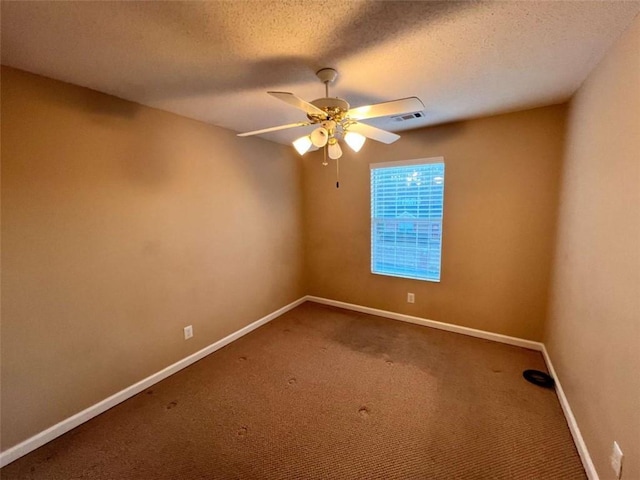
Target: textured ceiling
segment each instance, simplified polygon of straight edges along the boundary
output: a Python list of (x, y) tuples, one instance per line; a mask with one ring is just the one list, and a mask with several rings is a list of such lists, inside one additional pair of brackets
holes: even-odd
[[(245, 131), (304, 120), (304, 114), (265, 94), (267, 90), (290, 91), (307, 100), (324, 96), (324, 88), (313, 73), (321, 67), (335, 67), (340, 74), (330, 93), (356, 106), (418, 95), (425, 104), (425, 117), (401, 123), (382, 120), (367, 122), (396, 131), (484, 115), (556, 103), (567, 100), (640, 10), (640, 2), (474, 2), (346, 1), (330, 2), (283, 0), (275, 1), (112, 2), (2, 1), (2, 63), (7, 65), (90, 88), (237, 131)], [(263, 135), (272, 141), (288, 142), (301, 134), (291, 130)]]

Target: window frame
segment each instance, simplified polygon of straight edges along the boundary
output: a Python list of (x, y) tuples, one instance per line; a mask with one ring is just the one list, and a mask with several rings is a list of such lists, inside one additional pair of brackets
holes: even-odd
[[(443, 155), (436, 157), (432, 157), (384, 162), (370, 163), (370, 235), (370, 270), (372, 274), (377, 275), (436, 283), (440, 283), (442, 278), (443, 227), (444, 221), (445, 188), (446, 180), (446, 167)], [(374, 238), (375, 236), (374, 227), (376, 223), (374, 215), (374, 196), (373, 171), (377, 169), (404, 167), (410, 167), (413, 165), (428, 165), (430, 164), (442, 164), (443, 171), (442, 200), (442, 215), (440, 218), (440, 229), (438, 250), (439, 250), (438, 278), (433, 277), (428, 278), (426, 273), (423, 275), (417, 275), (384, 272), (375, 270), (374, 247)]]

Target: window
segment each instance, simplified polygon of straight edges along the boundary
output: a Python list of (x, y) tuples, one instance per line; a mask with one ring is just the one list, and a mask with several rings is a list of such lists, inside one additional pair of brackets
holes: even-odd
[(407, 278), (440, 282), (444, 180), (444, 163), (442, 157), (427, 159), (371, 164), (371, 273)]

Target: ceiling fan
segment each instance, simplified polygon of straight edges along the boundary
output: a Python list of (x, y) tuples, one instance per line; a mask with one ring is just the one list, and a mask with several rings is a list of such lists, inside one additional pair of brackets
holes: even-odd
[(424, 105), (418, 97), (411, 97), (370, 105), (351, 108), (346, 100), (335, 97), (329, 97), (329, 84), (334, 82), (338, 74), (336, 70), (331, 68), (324, 68), (315, 73), (317, 77), (325, 84), (325, 97), (308, 102), (288, 92), (281, 92), (269, 91), (268, 94), (301, 110), (307, 114), (307, 120), (238, 134), (241, 137), (256, 135), (275, 131), (312, 125), (319, 125), (311, 134), (300, 137), (292, 142), (297, 151), (302, 155), (314, 147), (320, 148), (327, 147), (325, 151), (331, 159), (339, 159), (343, 154), (337, 138), (342, 138), (355, 152), (359, 151), (367, 138), (387, 144), (395, 142), (401, 137), (396, 134), (361, 122), (362, 120), (417, 112), (424, 109)]

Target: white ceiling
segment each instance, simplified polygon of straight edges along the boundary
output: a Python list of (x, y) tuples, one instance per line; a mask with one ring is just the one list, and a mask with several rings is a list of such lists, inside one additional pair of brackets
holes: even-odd
[[(324, 97), (324, 87), (313, 73), (321, 67), (334, 67), (340, 72), (330, 96), (340, 96), (356, 106), (416, 95), (425, 103), (425, 118), (408, 121), (399, 126), (405, 129), (567, 101), (640, 10), (640, 2), (521, 1), (517, 2), (338, 1), (322, 2), (309, 0), (235, 1), (133, 2), (2, 1), (2, 64), (87, 87), (240, 132), (304, 120), (305, 114), (265, 94), (267, 90), (289, 91), (307, 100)], [(263, 135), (268, 139), (287, 144), (302, 133), (291, 130)], [(367, 122), (397, 132), (398, 123), (380, 120)]]

